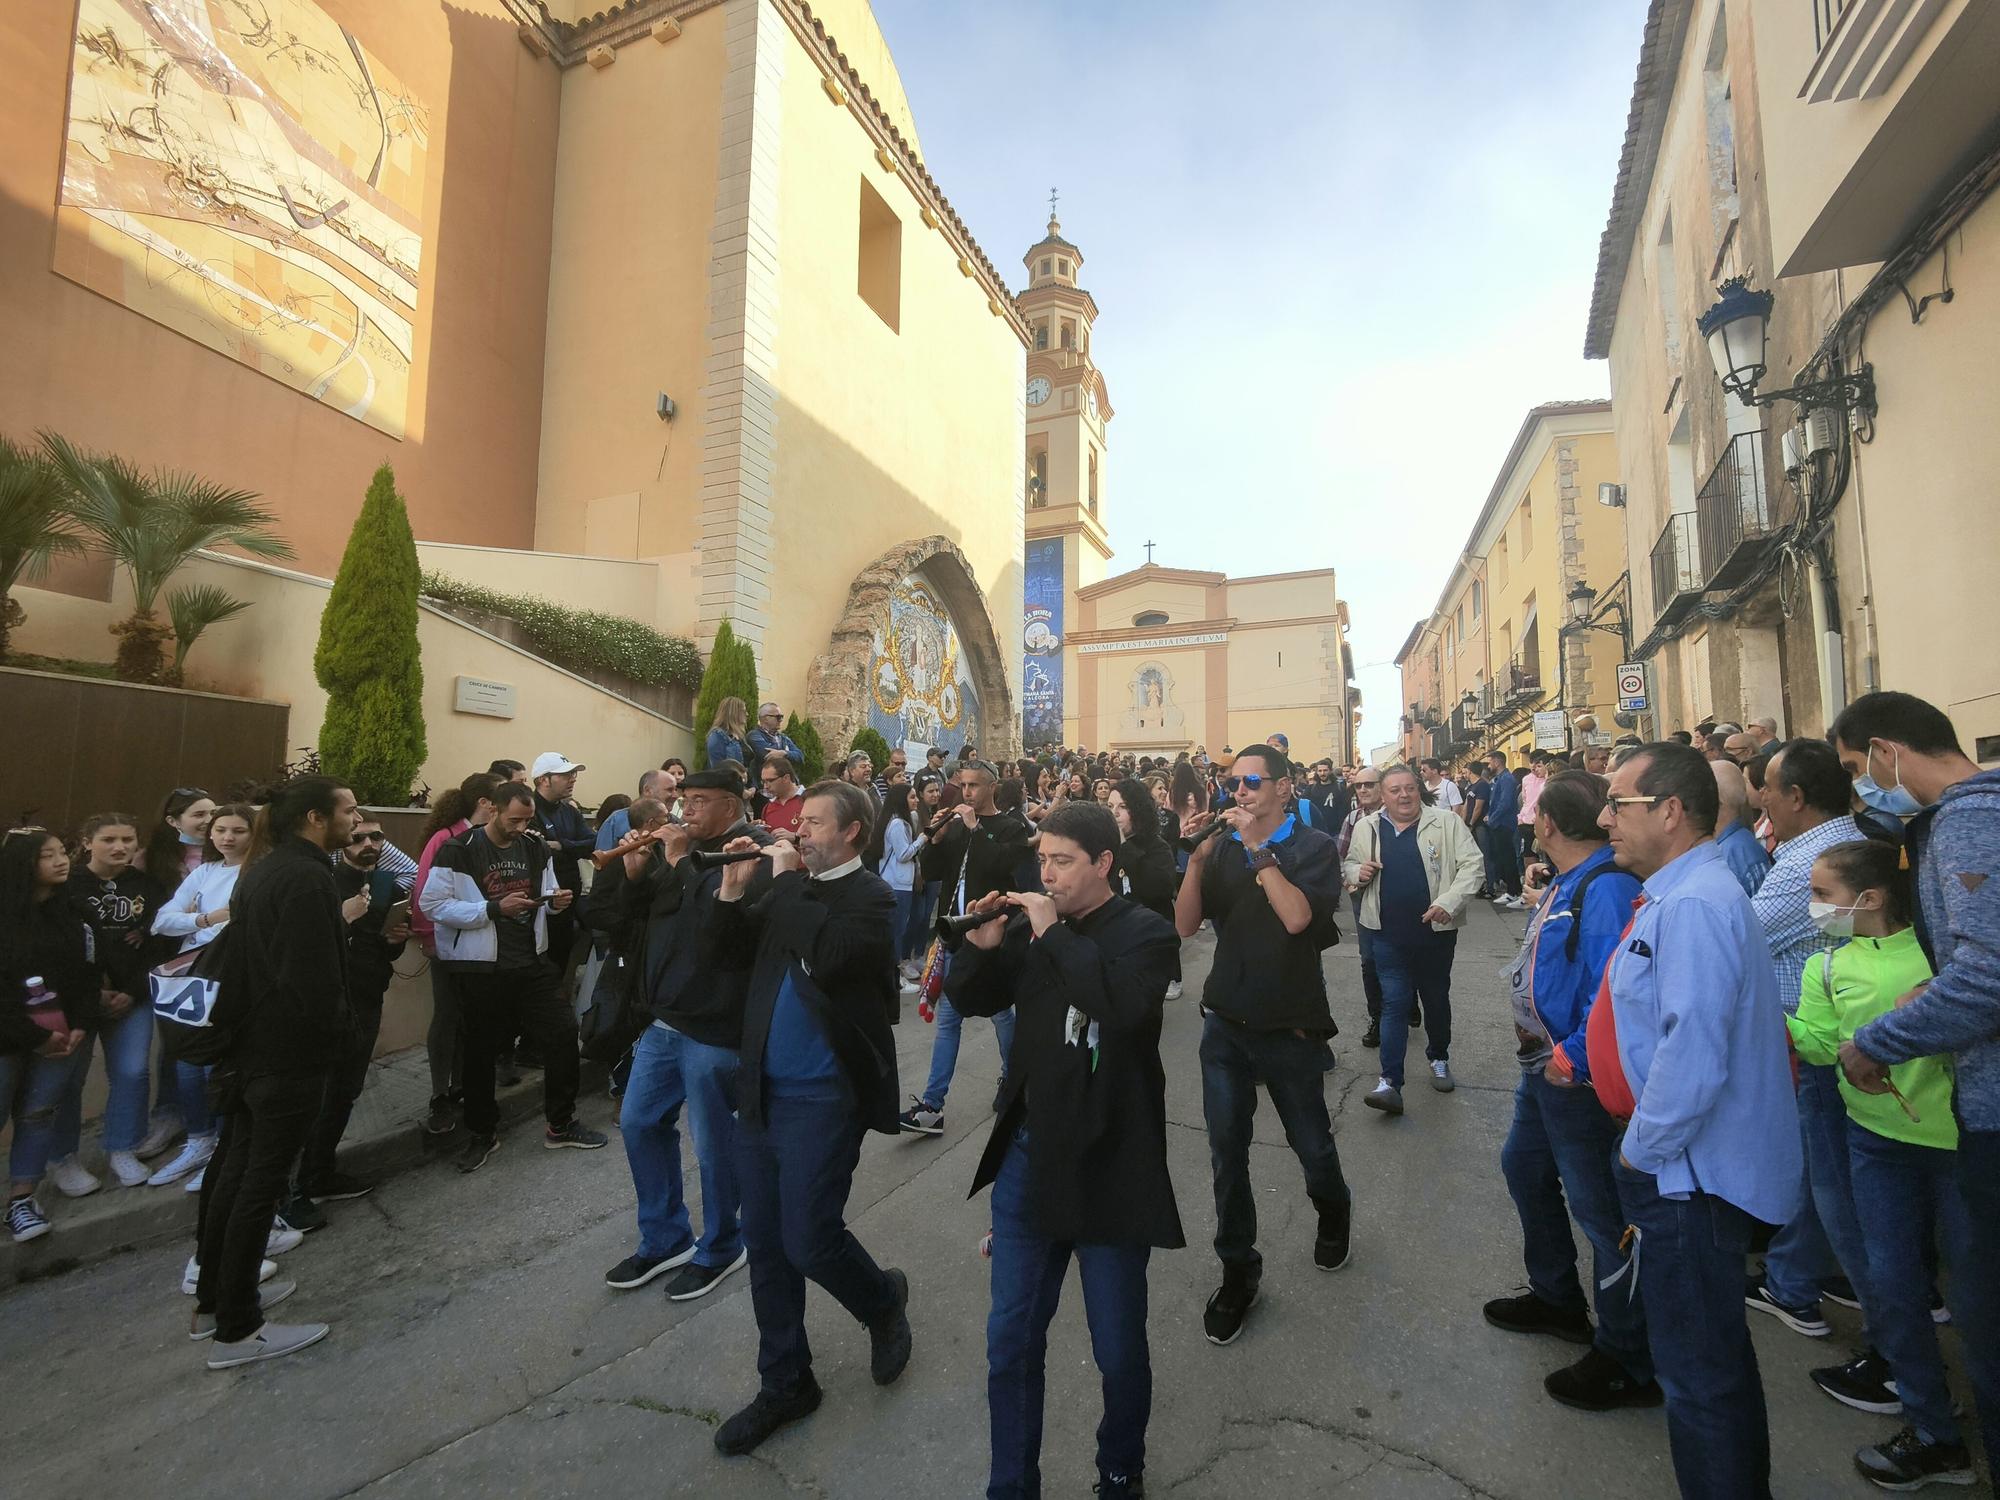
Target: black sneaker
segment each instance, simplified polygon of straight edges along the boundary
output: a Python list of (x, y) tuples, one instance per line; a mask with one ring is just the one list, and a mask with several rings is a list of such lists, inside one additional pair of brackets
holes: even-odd
[(497, 1136), (471, 1133), (456, 1161), (457, 1168), (463, 1173), (476, 1172), (497, 1150)]
[(940, 1106), (933, 1106), (919, 1098), (914, 1100), (911, 1108), (903, 1112), (897, 1119), (902, 1132), (933, 1136), (939, 1136), (943, 1133), (944, 1121)]
[(1258, 1283), (1237, 1271), (1225, 1267), (1223, 1283), (1207, 1300), (1203, 1320), (1205, 1337), (1213, 1344), (1225, 1346), (1233, 1342), (1240, 1334), (1248, 1312), (1255, 1303), (1259, 1293)]
[(544, 1067), (544, 1060), (539, 1049), (530, 1044), (522, 1043), (513, 1048), (512, 1062), (515, 1069), (542, 1071)]
[(545, 1129), (544, 1146), (550, 1150), (568, 1148), (591, 1150), (599, 1149), (607, 1145), (607, 1134), (583, 1126), (579, 1120), (573, 1118), (562, 1127), (549, 1126)]
[(1566, 1309), (1547, 1302), (1531, 1291), (1516, 1296), (1494, 1299), (1484, 1304), (1483, 1315), (1489, 1324), (1507, 1331), (1530, 1334), (1547, 1334), (1574, 1344), (1591, 1346), (1594, 1336), (1588, 1315), (1582, 1307)]
[(1850, 1280), (1844, 1277), (1836, 1277), (1823, 1282), (1820, 1289), (1823, 1299), (1853, 1310), (1861, 1310), (1861, 1302)]
[(1822, 1338), (1829, 1336), (1830, 1329), (1817, 1302), (1796, 1306), (1782, 1304), (1770, 1294), (1764, 1276), (1748, 1278), (1745, 1295), (1746, 1307), (1774, 1316), (1788, 1328), (1807, 1337)]
[(1093, 1487), (1093, 1494), (1110, 1500), (1113, 1496), (1120, 1500), (1143, 1500), (1144, 1493), (1142, 1473), (1120, 1474), (1100, 1470), (1100, 1478)]
[(694, 1262), (684, 1265), (667, 1284), (665, 1290), (666, 1299), (672, 1301), (686, 1301), (699, 1299), (715, 1289), (723, 1280), (747, 1264), (747, 1251), (741, 1251), (732, 1261), (721, 1267), (711, 1267)]
[(623, 1290), (634, 1289), (644, 1285), (661, 1275), (685, 1265), (692, 1260), (697, 1247), (691, 1243), (686, 1249), (673, 1256), (655, 1258), (636, 1253), (627, 1257), (605, 1274), (606, 1286)]
[(1845, 1364), (1814, 1369), (1809, 1372), (1809, 1377), (1815, 1385), (1831, 1398), (1854, 1409), (1881, 1415), (1902, 1414), (1903, 1406), (1888, 1364), (1875, 1350), (1869, 1349)]
[(1545, 1377), (1544, 1390), (1558, 1403), (1588, 1411), (1607, 1411), (1627, 1407), (1657, 1407), (1663, 1403), (1663, 1393), (1655, 1381), (1635, 1381), (1614, 1358), (1593, 1347), (1578, 1361)]
[(1339, 1204), (1315, 1202), (1318, 1220), (1314, 1248), (1314, 1264), (1323, 1271), (1337, 1271), (1348, 1265), (1352, 1255), (1352, 1198), (1351, 1190), (1346, 1201)]
[(429, 1135), (443, 1135), (451, 1133), (458, 1124), (458, 1111), (450, 1099), (444, 1096), (438, 1096), (431, 1099), (427, 1113), (422, 1123), (422, 1129)]
[(1887, 1442), (1857, 1450), (1854, 1459), (1857, 1470), (1880, 1488), (1908, 1492), (1932, 1483), (1971, 1485), (1977, 1482), (1966, 1446), (1924, 1441), (1913, 1428), (1905, 1427)]
[(809, 1375), (803, 1384), (790, 1393), (777, 1394), (761, 1390), (751, 1403), (727, 1419), (718, 1427), (713, 1440), (717, 1450), (726, 1456), (741, 1456), (749, 1453), (784, 1426), (810, 1415), (821, 1404), (821, 1389)]
[(346, 1173), (335, 1171), (313, 1179), (304, 1189), (306, 1196), (315, 1201), (344, 1201), (363, 1197), (374, 1191), (375, 1183)]
[(897, 1299), (895, 1307), (869, 1328), (871, 1343), (871, 1377), (878, 1386), (886, 1386), (894, 1382), (908, 1363), (912, 1347), (912, 1334), (907, 1314), (909, 1288), (906, 1273), (898, 1268), (887, 1268), (885, 1273), (894, 1285)]
[(1380, 1034), (1379, 1021), (1371, 1018), (1361, 1040), (1361, 1044), (1366, 1048), (1379, 1048), (1380, 1042)]
[(522, 1073), (515, 1063), (511, 1052), (500, 1055), (496, 1062), (496, 1086), (504, 1088), (518, 1086), (522, 1081)]
[(277, 1212), (277, 1220), (282, 1227), (289, 1227), (305, 1235), (324, 1228), (328, 1222), (326, 1215), (305, 1192), (295, 1192), (291, 1197), (280, 1202)]

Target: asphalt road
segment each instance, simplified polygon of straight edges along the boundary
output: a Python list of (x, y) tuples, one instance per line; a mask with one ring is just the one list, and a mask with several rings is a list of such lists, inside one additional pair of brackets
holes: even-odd
[[(468, 1178), (439, 1163), (405, 1173), (365, 1200), (329, 1206), (333, 1223), (283, 1260), (281, 1273), (302, 1283), (283, 1316), (332, 1322), (333, 1336), (309, 1352), (240, 1372), (210, 1374), (185, 1333), (191, 1302), (177, 1291), (184, 1248), (136, 1252), (0, 1297), (0, 1492), (53, 1500), (133, 1487), (172, 1497), (687, 1496), (965, 1497), (984, 1493), (985, 1200), (966, 1201), (998, 1068), (990, 1025), (970, 1020), (943, 1139), (871, 1137), (853, 1188), (851, 1224), (880, 1260), (909, 1271), (916, 1353), (901, 1382), (884, 1391), (868, 1381), (866, 1336), (815, 1288), (809, 1313), (825, 1405), (749, 1459), (723, 1461), (710, 1446), (714, 1424), (753, 1394), (755, 1337), (745, 1276), (689, 1306), (605, 1288), (602, 1274), (633, 1247), (631, 1188), (621, 1150), (544, 1152), (535, 1125), (515, 1130), (486, 1169)], [(1242, 1339), (1222, 1350), (1201, 1338), (1199, 1313), (1216, 1276), (1193, 998), (1171, 1005), (1165, 1031), (1171, 1168), (1191, 1248), (1152, 1259), (1150, 1329), (1157, 1386), (1147, 1472), (1148, 1493), (1209, 1500), (1266, 1494), (1373, 1498), (1673, 1496), (1661, 1413), (1581, 1414), (1548, 1401), (1539, 1379), (1579, 1351), (1485, 1326), (1480, 1303), (1522, 1285), (1517, 1223), (1496, 1163), (1516, 1075), (1502, 971), (1523, 925), (1480, 906), (1458, 950), (1454, 1095), (1414, 1085), (1400, 1121), (1361, 1108), (1374, 1057), (1358, 1047), (1363, 1007), (1353, 937), (1326, 957), (1342, 1036), (1326, 1087), (1357, 1206), (1355, 1259), (1337, 1275), (1311, 1266), (1312, 1217), (1297, 1167), (1266, 1105), (1254, 1154), (1265, 1265), (1262, 1298)], [(1757, 1319), (1781, 1498), (1873, 1493), (1850, 1469), (1853, 1447), (1890, 1436), (1896, 1423), (1838, 1408), (1805, 1381), (1809, 1367), (1846, 1357), (1856, 1320), (1837, 1308), (1834, 1338), (1814, 1342)], [(1044, 1476), (1050, 1496), (1089, 1494), (1098, 1394), (1073, 1277), (1051, 1338)], [(898, 1037), (904, 1078), (922, 1079), (931, 1036), (909, 1005)], [(1187, 945), (1189, 996), (1206, 973), (1207, 939)], [(608, 1128), (610, 1103), (596, 1098), (584, 1117)]]

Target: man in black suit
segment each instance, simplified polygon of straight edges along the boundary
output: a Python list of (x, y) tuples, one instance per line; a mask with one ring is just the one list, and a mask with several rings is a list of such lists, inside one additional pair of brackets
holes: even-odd
[[(888, 1017), (898, 996), (891, 889), (860, 864), (877, 811), (871, 791), (850, 782), (820, 782), (806, 792), (795, 844), (783, 841), (765, 849), (771, 877), (767, 893), (746, 903), (758, 865), (746, 861), (727, 866), (707, 935), (718, 967), (750, 969), (738, 1085), (737, 1171), (754, 1309), (760, 1335), (758, 1396), (718, 1428), (714, 1445), (725, 1454), (747, 1454), (779, 1428), (812, 1412), (821, 1403), (805, 1329), (805, 1279), (815, 1280), (870, 1332), (872, 1378), (883, 1386), (898, 1378), (911, 1355), (907, 1276), (879, 1266), (845, 1226), (844, 1211), (863, 1136), (870, 1129), (897, 1134), (895, 1046)], [(727, 851), (759, 851), (751, 838), (736, 838)]]
[(1100, 1496), (1140, 1495), (1152, 1382), (1146, 1327), (1148, 1261), (1152, 1247), (1180, 1249), (1185, 1242), (1166, 1166), (1164, 1075), (1159, 1055), (1162, 1003), (1178, 962), (1179, 940), (1170, 923), (1110, 889), (1119, 834), (1111, 813), (1093, 804), (1069, 803), (1043, 819), (1038, 854), (1045, 892), (995, 893), (973, 904), (972, 912), (1018, 913), (970, 930), (951, 965), (946, 992), (966, 1014), (988, 1015), (1018, 1005), (1017, 1040), (997, 1119), (971, 1190), (992, 1184), (992, 1304), (987, 1327), (991, 1448), (989, 1495), (1038, 1495), (1047, 1330), (1072, 1255), (1078, 1266), (1104, 1401), (1097, 1451)]

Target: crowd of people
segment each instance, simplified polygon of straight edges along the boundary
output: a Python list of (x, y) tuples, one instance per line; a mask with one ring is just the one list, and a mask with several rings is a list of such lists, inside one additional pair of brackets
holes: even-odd
[[(431, 984), (429, 1130), (475, 1172), (499, 1149), (497, 1087), (538, 1068), (549, 1149), (606, 1145), (576, 1114), (581, 1056), (608, 1063), (635, 1201), (632, 1251), (604, 1274), (607, 1287), (694, 1301), (746, 1269), (759, 1333), (757, 1394), (716, 1428), (717, 1449), (741, 1455), (818, 1407), (803, 1287), (816, 1281), (867, 1333), (873, 1380), (895, 1382), (913, 1351), (908, 1276), (879, 1262), (845, 1224), (847, 1193), (867, 1134), (939, 1137), (968, 1016), (993, 1022), (1001, 1072), (973, 1191), (991, 1187), (990, 1496), (1037, 1495), (1047, 1332), (1074, 1259), (1102, 1384), (1097, 1493), (1140, 1495), (1152, 1394), (1145, 1281), (1151, 1252), (1187, 1242), (1166, 1163), (1162, 1014), (1181, 994), (1181, 942), (1212, 926), (1198, 1046), (1219, 1274), (1200, 1321), (1216, 1346), (1240, 1337), (1265, 1275), (1249, 1146), (1259, 1088), (1277, 1111), (1312, 1209), (1310, 1263), (1328, 1273), (1351, 1263), (1356, 1212), (1323, 1090), (1336, 1034), (1323, 955), (1352, 920), (1378, 1077), (1364, 1104), (1400, 1118), (1410, 1040), (1421, 1029), (1430, 1088), (1450, 1094), (1454, 951), (1475, 900), (1527, 916), (1509, 987), (1521, 1075), (1499, 1166), (1519, 1213), (1528, 1290), (1486, 1304), (1489, 1324), (1585, 1348), (1544, 1382), (1551, 1399), (1587, 1411), (1662, 1405), (1684, 1495), (1768, 1496), (1771, 1449), (1748, 1315), (1823, 1339), (1828, 1299), (1860, 1308), (1865, 1345), (1810, 1377), (1831, 1399), (1908, 1424), (1855, 1454), (1860, 1474), (1886, 1489), (1974, 1479), (1935, 1329), (1955, 1322), (1989, 1454), (2000, 1435), (2000, 950), (2000, 778), (1966, 758), (1944, 713), (1904, 694), (1874, 693), (1847, 708), (1825, 739), (1778, 740), (1776, 723), (1710, 724), (1660, 740), (1383, 767), (1294, 763), (1286, 740), (1155, 758), (1055, 746), (992, 763), (971, 744), (856, 752), (813, 785), (776, 704), (723, 703), (698, 772), (673, 758), (583, 816), (574, 760), (497, 761), (437, 798), (416, 859), (395, 850), (336, 781), (306, 776), (253, 807), (175, 788), (152, 824), (107, 812), (76, 831), (12, 830), (0, 848), (0, 1089), (13, 1118), (8, 1226), (17, 1241), (49, 1232), (40, 1186), (74, 1196), (101, 1186), (78, 1154), (89, 1059), (104, 1056), (106, 1171), (120, 1183), (199, 1191), (190, 1331), (216, 1369), (292, 1353), (329, 1331), (264, 1316), (295, 1289), (272, 1260), (326, 1220), (318, 1202), (368, 1192), (336, 1155), (374, 1047), (393, 964), (413, 939)], [(903, 1096), (892, 1033), (910, 1003), (935, 1029), (924, 1083)], [(682, 1177), (682, 1114), (697, 1162), (699, 1227)], [(1583, 1284), (1573, 1226), (1595, 1262)]]

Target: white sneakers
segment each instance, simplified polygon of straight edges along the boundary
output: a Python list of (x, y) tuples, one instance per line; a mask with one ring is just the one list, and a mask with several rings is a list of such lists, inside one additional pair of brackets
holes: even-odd
[(57, 1188), (67, 1197), (78, 1198), (94, 1193), (102, 1186), (101, 1180), (87, 1170), (73, 1153), (50, 1164), (50, 1174)]
[(1432, 1074), (1431, 1087), (1437, 1092), (1452, 1092), (1456, 1087), (1447, 1062), (1442, 1060), (1432, 1060), (1429, 1065)]
[(1176, 979), (1169, 982), (1164, 997), (1166, 1001), (1175, 1001), (1182, 998), (1183, 988), (1181, 980)]
[(283, 1254), (295, 1248), (303, 1241), (304, 1235), (301, 1231), (289, 1227), (279, 1228), (274, 1226), (267, 1240), (266, 1255), (276, 1255)]
[[(179, 1152), (151, 1174), (147, 1182), (153, 1186), (169, 1185), (202, 1168), (212, 1159), (217, 1143), (217, 1136), (210, 1134), (189, 1137)], [(144, 1156), (143, 1148), (138, 1154)]]
[(150, 1179), (151, 1171), (134, 1152), (124, 1151), (108, 1152), (108, 1167), (120, 1186), (129, 1188), (145, 1185)]
[[(198, 1294), (198, 1282), (200, 1271), (198, 1259), (191, 1256), (184, 1267), (181, 1283), (181, 1290), (184, 1295), (193, 1296)], [(275, 1262), (265, 1259), (260, 1262), (259, 1275), (259, 1283), (266, 1282), (275, 1274), (277, 1267)]]
[(206, 1364), (210, 1370), (221, 1370), (283, 1356), (311, 1346), (327, 1336), (330, 1330), (327, 1324), (286, 1325), (266, 1323), (246, 1339), (228, 1342), (214, 1341)]
[(184, 1191), (191, 1194), (198, 1194), (203, 1186), (205, 1175), (205, 1166), (201, 1169), (196, 1171), (186, 1179), (183, 1185)]
[(164, 1153), (182, 1132), (183, 1123), (178, 1113), (171, 1111), (160, 1111), (153, 1124), (134, 1151), (135, 1155), (144, 1160), (149, 1160)]

